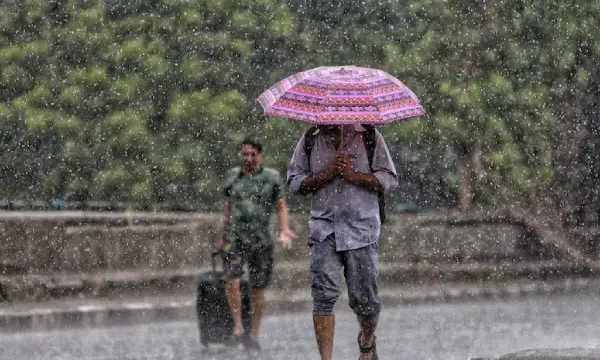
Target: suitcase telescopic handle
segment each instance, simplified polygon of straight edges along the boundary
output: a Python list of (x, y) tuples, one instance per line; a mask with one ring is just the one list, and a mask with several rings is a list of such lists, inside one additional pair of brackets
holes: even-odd
[(216, 276), (217, 272), (216, 267), (216, 257), (220, 255), (223, 252), (219, 251), (215, 251), (211, 253), (212, 265), (212, 270), (214, 275)]

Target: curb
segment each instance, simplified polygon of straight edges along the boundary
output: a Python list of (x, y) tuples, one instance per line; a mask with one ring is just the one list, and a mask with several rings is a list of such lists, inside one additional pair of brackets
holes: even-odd
[[(188, 294), (186, 299), (165, 295), (149, 299), (99, 300), (60, 301), (43, 303), (0, 305), (0, 333), (9, 333), (27, 331), (45, 331), (68, 328), (88, 328), (170, 321), (196, 321), (194, 294)], [(430, 285), (410, 285), (398, 287), (388, 287), (380, 289), (380, 296), (384, 306), (410, 304), (492, 299), (507, 299), (527, 296), (584, 293), (596, 293), (600, 291), (600, 278), (572, 278), (559, 281), (545, 282), (522, 280), (505, 283), (461, 283)], [(312, 304), (309, 289), (295, 291), (281, 292), (267, 291), (265, 316), (293, 312), (304, 311), (310, 314)], [(347, 304), (347, 297), (344, 290), (338, 304), (338, 308)]]

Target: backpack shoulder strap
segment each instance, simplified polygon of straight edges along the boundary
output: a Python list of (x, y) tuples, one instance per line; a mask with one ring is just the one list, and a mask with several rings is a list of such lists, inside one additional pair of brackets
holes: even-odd
[(305, 152), (307, 156), (309, 164), (309, 169), (310, 167), (310, 160), (311, 152), (314, 146), (316, 140), (316, 136), (317, 126), (312, 126), (305, 132), (304, 137), (305, 141), (304, 142), (304, 146)]
[(372, 163), (375, 151), (376, 143), (377, 139), (375, 129), (372, 125), (362, 125), (367, 130), (363, 134), (363, 138), (365, 145), (366, 150), (369, 163), (369, 165), (372, 169)]
[(316, 138), (316, 132), (317, 128), (316, 126), (312, 126), (306, 131), (304, 135), (305, 139), (304, 148), (305, 146), (305, 152), (310, 158), (310, 154), (314, 145)]
[[(362, 125), (366, 130), (363, 134), (363, 139), (367, 153), (370, 168), (372, 173), (373, 171), (372, 166), (375, 150), (377, 138), (375, 128), (371, 125)], [(383, 191), (378, 191), (378, 200), (379, 206), (380, 220), (382, 224), (386, 222), (385, 203), (385, 199)]]

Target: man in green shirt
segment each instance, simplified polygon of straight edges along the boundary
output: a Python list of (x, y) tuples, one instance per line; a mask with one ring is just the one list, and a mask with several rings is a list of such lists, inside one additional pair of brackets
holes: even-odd
[[(278, 241), (286, 248), (290, 248), (292, 239), (297, 236), (289, 229), (287, 204), (282, 180), (279, 171), (262, 166), (262, 145), (257, 141), (246, 139), (241, 144), (239, 154), (243, 165), (231, 169), (227, 174), (224, 185), (224, 194), (226, 198), (224, 235), (219, 247), (223, 254), (229, 278), (227, 289), (229, 305), (234, 321), (233, 342), (242, 342), (250, 349), (261, 349), (258, 340), (259, 328), (264, 306), (265, 290), (270, 283), (273, 266), (274, 240), (269, 230), (270, 218), (275, 207), (277, 213), (280, 227)], [(252, 290), (252, 325), (250, 334), (244, 334), (241, 311), (240, 279), (243, 273), (244, 262), (248, 264), (250, 286)]]

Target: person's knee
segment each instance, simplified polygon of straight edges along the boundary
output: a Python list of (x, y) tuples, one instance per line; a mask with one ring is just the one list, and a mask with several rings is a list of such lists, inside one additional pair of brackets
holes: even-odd
[(227, 279), (227, 284), (230, 286), (241, 286), (241, 277), (235, 277), (229, 276)]
[(229, 280), (240, 280), (244, 273), (242, 265), (238, 263), (230, 264), (227, 274)]
[(228, 279), (238, 279), (242, 277), (244, 273), (242, 260), (241, 255), (233, 251), (224, 251), (222, 257), (223, 259), (223, 263), (226, 275)]

